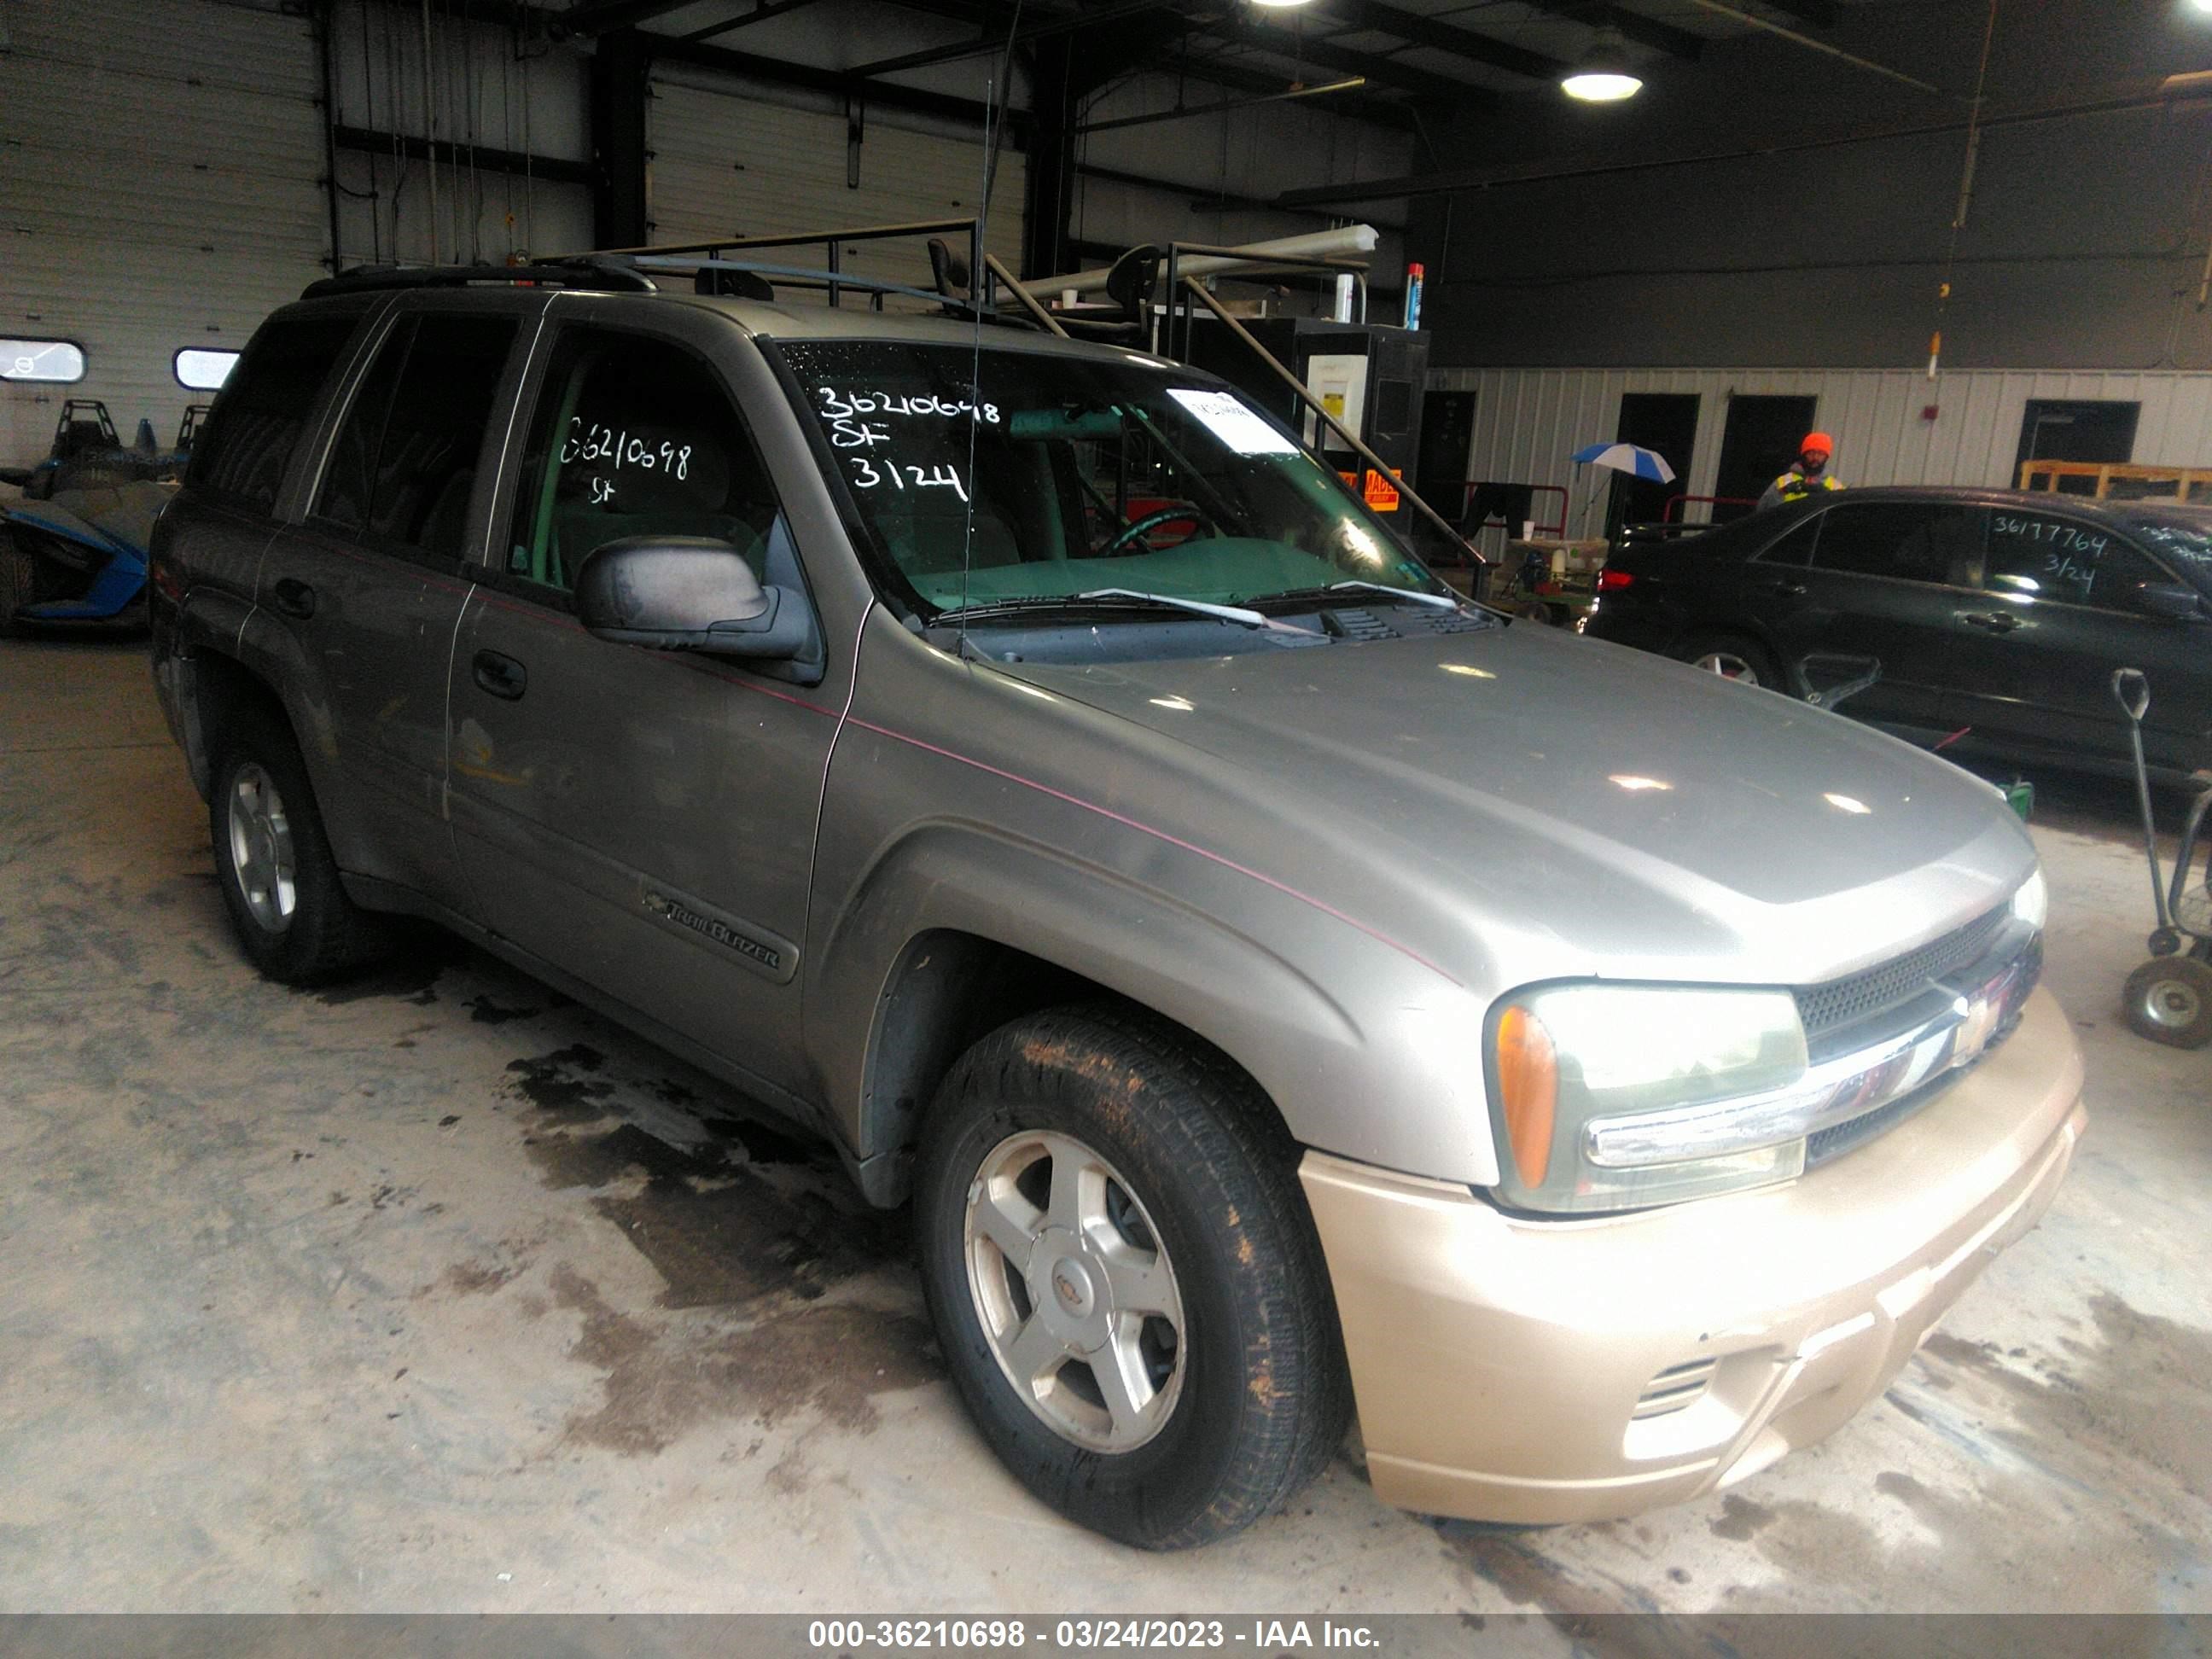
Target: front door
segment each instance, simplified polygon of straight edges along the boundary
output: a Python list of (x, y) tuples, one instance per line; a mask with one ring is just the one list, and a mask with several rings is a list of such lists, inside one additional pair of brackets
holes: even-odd
[[(780, 500), (729, 389), (696, 343), (596, 323), (591, 301), (562, 299), (552, 308), (581, 314), (552, 331), (515, 464), (513, 507), (494, 547), (505, 568), (487, 571), (463, 621), (451, 682), (453, 819), (477, 915), (495, 932), (774, 1088), (796, 1089), (800, 1067), (798, 978), (818, 803), (838, 712), (806, 687), (709, 656), (604, 642), (582, 630), (570, 598), (578, 569), (594, 548), (630, 536), (706, 537), (737, 546), (766, 580), (799, 589), (805, 581)], [(666, 325), (726, 349), (737, 337), (720, 319), (704, 313)]]
[(2125, 722), (2110, 689), (2117, 667), (2138, 667), (2149, 679), (2153, 698), (2143, 733), (2149, 763), (2185, 771), (2212, 759), (2206, 728), (2212, 721), (2212, 623), (2151, 617), (2135, 608), (2131, 596), (2140, 584), (2172, 584), (2178, 579), (2111, 526), (2058, 514), (2000, 509), (1991, 512), (1982, 592), (1970, 602), (1959, 595), (1956, 686), (1948, 718), (2014, 753), (2071, 755), (2124, 763), (2130, 754)]
[(470, 586), (469, 528), (477, 507), (489, 417), (508, 375), (523, 319), (512, 309), (470, 315), (403, 311), (391, 321), (343, 414), (303, 524), (273, 542), (260, 571), (259, 601), (297, 635), (307, 667), (308, 728), (301, 736), (337, 769), (349, 868), (454, 905), (461, 899), (458, 867), (443, 811), (447, 669), (456, 629)]
[(1674, 471), (1674, 480), (1663, 483), (1623, 474), (1614, 477), (1607, 512), (1607, 538), (1617, 538), (1621, 525), (1657, 522), (1663, 519), (1668, 501), (1686, 492), (1701, 397), (1692, 393), (1626, 393), (1622, 397), (1615, 441), (1654, 451), (1663, 457)]
[(1814, 514), (1747, 567), (1759, 615), (1790, 666), (1814, 654), (1874, 657), (1881, 664), (1879, 681), (1851, 699), (1845, 711), (1858, 718), (1927, 730), (1940, 726), (1947, 687), (1954, 677), (1953, 611), (1976, 600), (1975, 583), (1986, 515), (1980, 507), (1944, 503), (1846, 500)]
[(1713, 507), (1711, 516), (1717, 523), (1747, 514), (1762, 494), (1797, 459), (1802, 439), (1814, 426), (1818, 401), (1811, 397), (1761, 395), (1729, 398), (1715, 485), (1716, 495), (1739, 505)]

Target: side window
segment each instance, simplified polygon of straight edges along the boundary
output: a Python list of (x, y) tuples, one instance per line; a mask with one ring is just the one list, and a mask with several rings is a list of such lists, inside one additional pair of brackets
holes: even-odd
[(2001, 510), (1992, 514), (1984, 586), (1997, 593), (2114, 610), (2127, 610), (2127, 596), (2137, 584), (2172, 580), (2144, 555), (2104, 528), (2039, 514), (2011, 514)]
[(1839, 504), (1825, 513), (1814, 557), (1819, 568), (1952, 586), (1971, 586), (1979, 560), (1987, 514), (1977, 507), (1887, 501)]
[(1758, 562), (1801, 567), (1809, 566), (1813, 562), (1814, 548), (1823, 520), (1831, 514), (1815, 512), (1756, 556)]
[(387, 334), (337, 433), (314, 508), (317, 518), (365, 538), (455, 560), (464, 556), (469, 502), (488, 423), (519, 324), (512, 318), (427, 315), (405, 318)]
[(192, 486), (265, 511), (273, 507), (283, 477), (324, 382), (329, 378), (360, 319), (356, 313), (292, 317), (267, 323), (254, 337), (239, 367), (229, 375), (204, 431), (196, 441), (189, 477)]
[(674, 343), (610, 331), (579, 328), (566, 332), (557, 343), (539, 392), (518, 482), (506, 559), (509, 573), (565, 592), (588, 553), (607, 542), (642, 534), (704, 537), (733, 544), (764, 579), (768, 540), (781, 511), (764, 466), (720, 382), (701, 360)]

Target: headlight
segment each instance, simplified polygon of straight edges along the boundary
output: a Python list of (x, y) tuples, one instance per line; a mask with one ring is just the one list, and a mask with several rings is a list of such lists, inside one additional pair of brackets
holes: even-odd
[(2044, 873), (2039, 866), (2014, 895), (2011, 908), (2014, 917), (2032, 929), (2041, 932), (2047, 919), (2048, 902), (2047, 887)]
[(1804, 1167), (1804, 1133), (1796, 1090), (1808, 1080), (1808, 1048), (1793, 998), (1781, 991), (1575, 984), (1536, 988), (1506, 999), (1491, 1016), (1490, 1091), (1501, 1152), (1501, 1199), (1517, 1208), (1573, 1212), (1641, 1207), (1795, 1177)]

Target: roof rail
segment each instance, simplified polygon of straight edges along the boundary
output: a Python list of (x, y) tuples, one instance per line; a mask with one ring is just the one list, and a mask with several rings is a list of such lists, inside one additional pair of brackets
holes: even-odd
[(653, 283), (628, 262), (586, 253), (520, 265), (492, 264), (405, 266), (392, 264), (362, 265), (312, 283), (302, 291), (302, 300), (355, 292), (492, 284), (527, 285), (632, 292), (653, 292)]

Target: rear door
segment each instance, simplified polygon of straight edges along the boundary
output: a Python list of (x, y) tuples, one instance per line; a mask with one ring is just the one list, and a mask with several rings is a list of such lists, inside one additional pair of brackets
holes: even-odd
[(2147, 759), (2154, 765), (2185, 770), (2212, 762), (2212, 623), (2151, 617), (2135, 608), (2131, 598), (2137, 586), (2179, 580), (2155, 557), (2112, 526), (2060, 513), (1992, 510), (1982, 591), (1973, 603), (1960, 603), (1957, 685), (1947, 717), (1996, 745), (2026, 756), (2045, 754), (2117, 763), (2128, 755), (2125, 724), (2110, 690), (2112, 674), (2120, 666), (2139, 667), (2151, 681), (2152, 703), (2144, 733)]
[(1986, 515), (1979, 507), (1945, 502), (1844, 500), (1817, 514), (1745, 568), (1765, 629), (1789, 666), (1816, 653), (1870, 657), (1881, 660), (1881, 678), (1850, 701), (1847, 712), (1859, 718), (1925, 730), (1939, 726), (1950, 668), (1952, 612), (1972, 604)]
[(776, 677), (775, 667), (601, 641), (578, 623), (570, 592), (585, 557), (608, 541), (643, 535), (707, 537), (735, 544), (768, 581), (805, 586), (790, 521), (717, 356), (752, 349), (713, 313), (562, 295), (511, 446), (512, 499), (462, 628), (451, 678), (453, 825), (477, 915), (500, 935), (737, 1067), (769, 1091), (794, 1089), (801, 1072), (798, 978), (819, 797), (851, 665), (832, 659), (828, 683), (813, 687)]
[(455, 908), (464, 896), (444, 810), (447, 673), (489, 490), (488, 465), (506, 428), (490, 418), (509, 393), (531, 318), (511, 302), (455, 311), (404, 303), (391, 313), (347, 399), (308, 498), (307, 518), (273, 542), (261, 564), (258, 604), (295, 635), (307, 680), (305, 742), (317, 748), (339, 792), (326, 814), (346, 830), (341, 857), (349, 871), (401, 885)]

